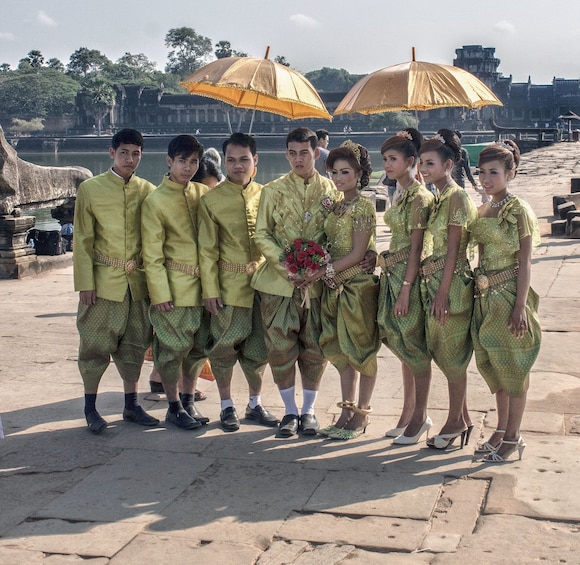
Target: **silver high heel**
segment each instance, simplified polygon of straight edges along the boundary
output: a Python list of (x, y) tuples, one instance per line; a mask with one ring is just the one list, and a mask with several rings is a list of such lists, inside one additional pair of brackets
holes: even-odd
[[(490, 443), (488, 442), (484, 442), (484, 444), (480, 446), (475, 449), (475, 453), (482, 453), (487, 454), (492, 453), (496, 451), (500, 444), (498, 444), (498, 446), (494, 446)], [(498, 433), (505, 433), (505, 430), (497, 429), (493, 432), (493, 434), (491, 435)]]
[(483, 460), (483, 462), (487, 462), (496, 463), (506, 462), (511, 455), (517, 450), (519, 456), (518, 460), (522, 460), (523, 452), (527, 445), (521, 436), (516, 440), (502, 440), (499, 445), (497, 449), (499, 450), (502, 444), (512, 445), (516, 446), (515, 450), (511, 452), (505, 457), (498, 454), (497, 450), (487, 455)]
[(458, 437), (461, 437), (460, 445), (460, 449), (463, 449), (464, 445), (467, 443), (468, 439), (466, 440), (468, 433), (468, 428), (466, 428), (459, 432), (435, 435), (434, 437), (427, 439), (426, 443), (428, 447), (440, 450), (444, 450), (451, 446)]
[(424, 433), (428, 433), (433, 424), (431, 419), (428, 416), (415, 436), (406, 436), (402, 434), (398, 436), (393, 440), (393, 444), (402, 445), (407, 445), (416, 444)]

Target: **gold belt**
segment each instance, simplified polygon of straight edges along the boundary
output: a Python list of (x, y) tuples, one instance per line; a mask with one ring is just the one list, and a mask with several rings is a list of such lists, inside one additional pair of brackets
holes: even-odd
[(393, 266), (398, 263), (402, 262), (408, 259), (410, 254), (410, 250), (408, 249), (392, 254), (387, 254), (385, 257), (383, 254), (379, 255), (378, 260), (378, 266), (384, 271), (388, 268)]
[(218, 266), (219, 270), (237, 273), (244, 273), (250, 276), (258, 269), (259, 263), (255, 261), (252, 261), (246, 264), (240, 264), (230, 263), (222, 260), (218, 260)]
[[(428, 261), (421, 267), (419, 272), (421, 276), (426, 277), (430, 276), (436, 272), (444, 269), (446, 261), (446, 256), (434, 261)], [(460, 264), (460, 263), (467, 260), (465, 253), (457, 257), (455, 271)]]
[(98, 263), (115, 268), (122, 269), (128, 274), (130, 274), (142, 267), (142, 259), (139, 257), (126, 260), (105, 256), (98, 253), (94, 252), (93, 259)]
[(338, 286), (343, 284), (358, 274), (363, 272), (359, 265), (355, 265), (348, 268), (336, 274), (333, 279), (337, 287)]
[(475, 284), (476, 288), (480, 295), (482, 295), (484, 291), (491, 287), (510, 280), (517, 278), (519, 267), (518, 266), (490, 275), (480, 274), (475, 277)]
[(195, 277), (199, 277), (200, 273), (199, 266), (193, 266), (176, 262), (170, 259), (166, 259), (164, 264), (166, 269), (169, 270), (181, 272), (189, 275)]

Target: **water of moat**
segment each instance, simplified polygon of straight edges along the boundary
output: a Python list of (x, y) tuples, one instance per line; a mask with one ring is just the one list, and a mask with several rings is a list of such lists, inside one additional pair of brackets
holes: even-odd
[[(19, 152), (18, 156), (22, 159), (42, 166), (69, 166), (74, 165), (86, 167), (96, 175), (104, 172), (111, 166), (112, 162), (107, 153), (103, 153), (53, 152), (41, 152), (35, 153)], [(289, 165), (283, 152), (259, 152), (259, 160), (256, 181), (264, 184), (275, 178), (284, 174), (289, 170)], [(145, 152), (136, 174), (147, 179), (156, 185), (160, 183), (163, 175), (167, 170), (166, 155), (160, 152)], [(51, 217), (50, 208), (41, 208), (43, 209), (25, 212), (37, 218), (36, 227), (42, 229), (60, 229), (59, 224)], [(375, 178), (382, 174), (382, 157), (379, 151), (370, 150), (370, 154)], [(485, 144), (465, 145), (469, 153), (472, 164), (477, 162), (477, 156)]]

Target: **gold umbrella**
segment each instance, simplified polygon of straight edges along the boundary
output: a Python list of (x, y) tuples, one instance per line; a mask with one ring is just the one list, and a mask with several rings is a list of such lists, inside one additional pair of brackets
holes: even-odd
[(490, 89), (474, 75), (458, 67), (415, 61), (415, 51), (413, 47), (413, 61), (388, 67), (369, 74), (352, 87), (335, 110), (334, 115), (354, 113), (369, 114), (391, 111), (412, 110), (421, 111), (445, 107), (457, 107), (478, 108), (488, 105), (503, 105)]
[(269, 60), (269, 46), (264, 58), (232, 57), (218, 59), (199, 69), (180, 83), (192, 94), (213, 98), (227, 103), (236, 107), (273, 113), (292, 119), (317, 118), (333, 120), (313, 85), (302, 75), (293, 69)]

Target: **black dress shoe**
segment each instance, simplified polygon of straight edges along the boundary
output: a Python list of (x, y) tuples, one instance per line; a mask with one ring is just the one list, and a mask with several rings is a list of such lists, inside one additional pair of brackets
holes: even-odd
[(210, 420), (209, 418), (204, 416), (199, 412), (194, 404), (190, 404), (184, 407), (184, 409), (188, 414), (190, 416), (201, 424), (206, 426)]
[(89, 430), (95, 434), (100, 434), (103, 430), (107, 428), (107, 423), (99, 414), (96, 410), (94, 410), (85, 415), (87, 424)]
[(314, 414), (302, 414), (300, 421), (300, 429), (303, 435), (316, 435), (320, 427), (318, 420)]
[(237, 431), (240, 426), (240, 422), (234, 406), (228, 407), (221, 411), (220, 416), (220, 422), (221, 426), (224, 431), (229, 432)]
[(201, 391), (196, 389), (194, 392), (194, 398), (195, 402), (197, 402), (205, 400), (208, 397)]
[(279, 424), (279, 419), (270, 413), (265, 407), (259, 404), (254, 408), (246, 407), (245, 416), (246, 419), (256, 421), (261, 424), (269, 427), (273, 427)]
[(158, 419), (147, 414), (142, 407), (139, 405), (132, 410), (126, 409), (123, 410), (123, 420), (134, 423), (144, 426), (155, 426), (159, 423)]
[(194, 418), (184, 409), (179, 411), (175, 413), (168, 411), (166, 415), (165, 421), (174, 425), (182, 429), (191, 430), (200, 428), (202, 425), (198, 420)]
[(296, 434), (298, 430), (299, 420), (298, 415), (292, 414), (286, 414), (282, 419), (279, 425), (279, 428), (276, 437), (284, 438), (288, 438)]

